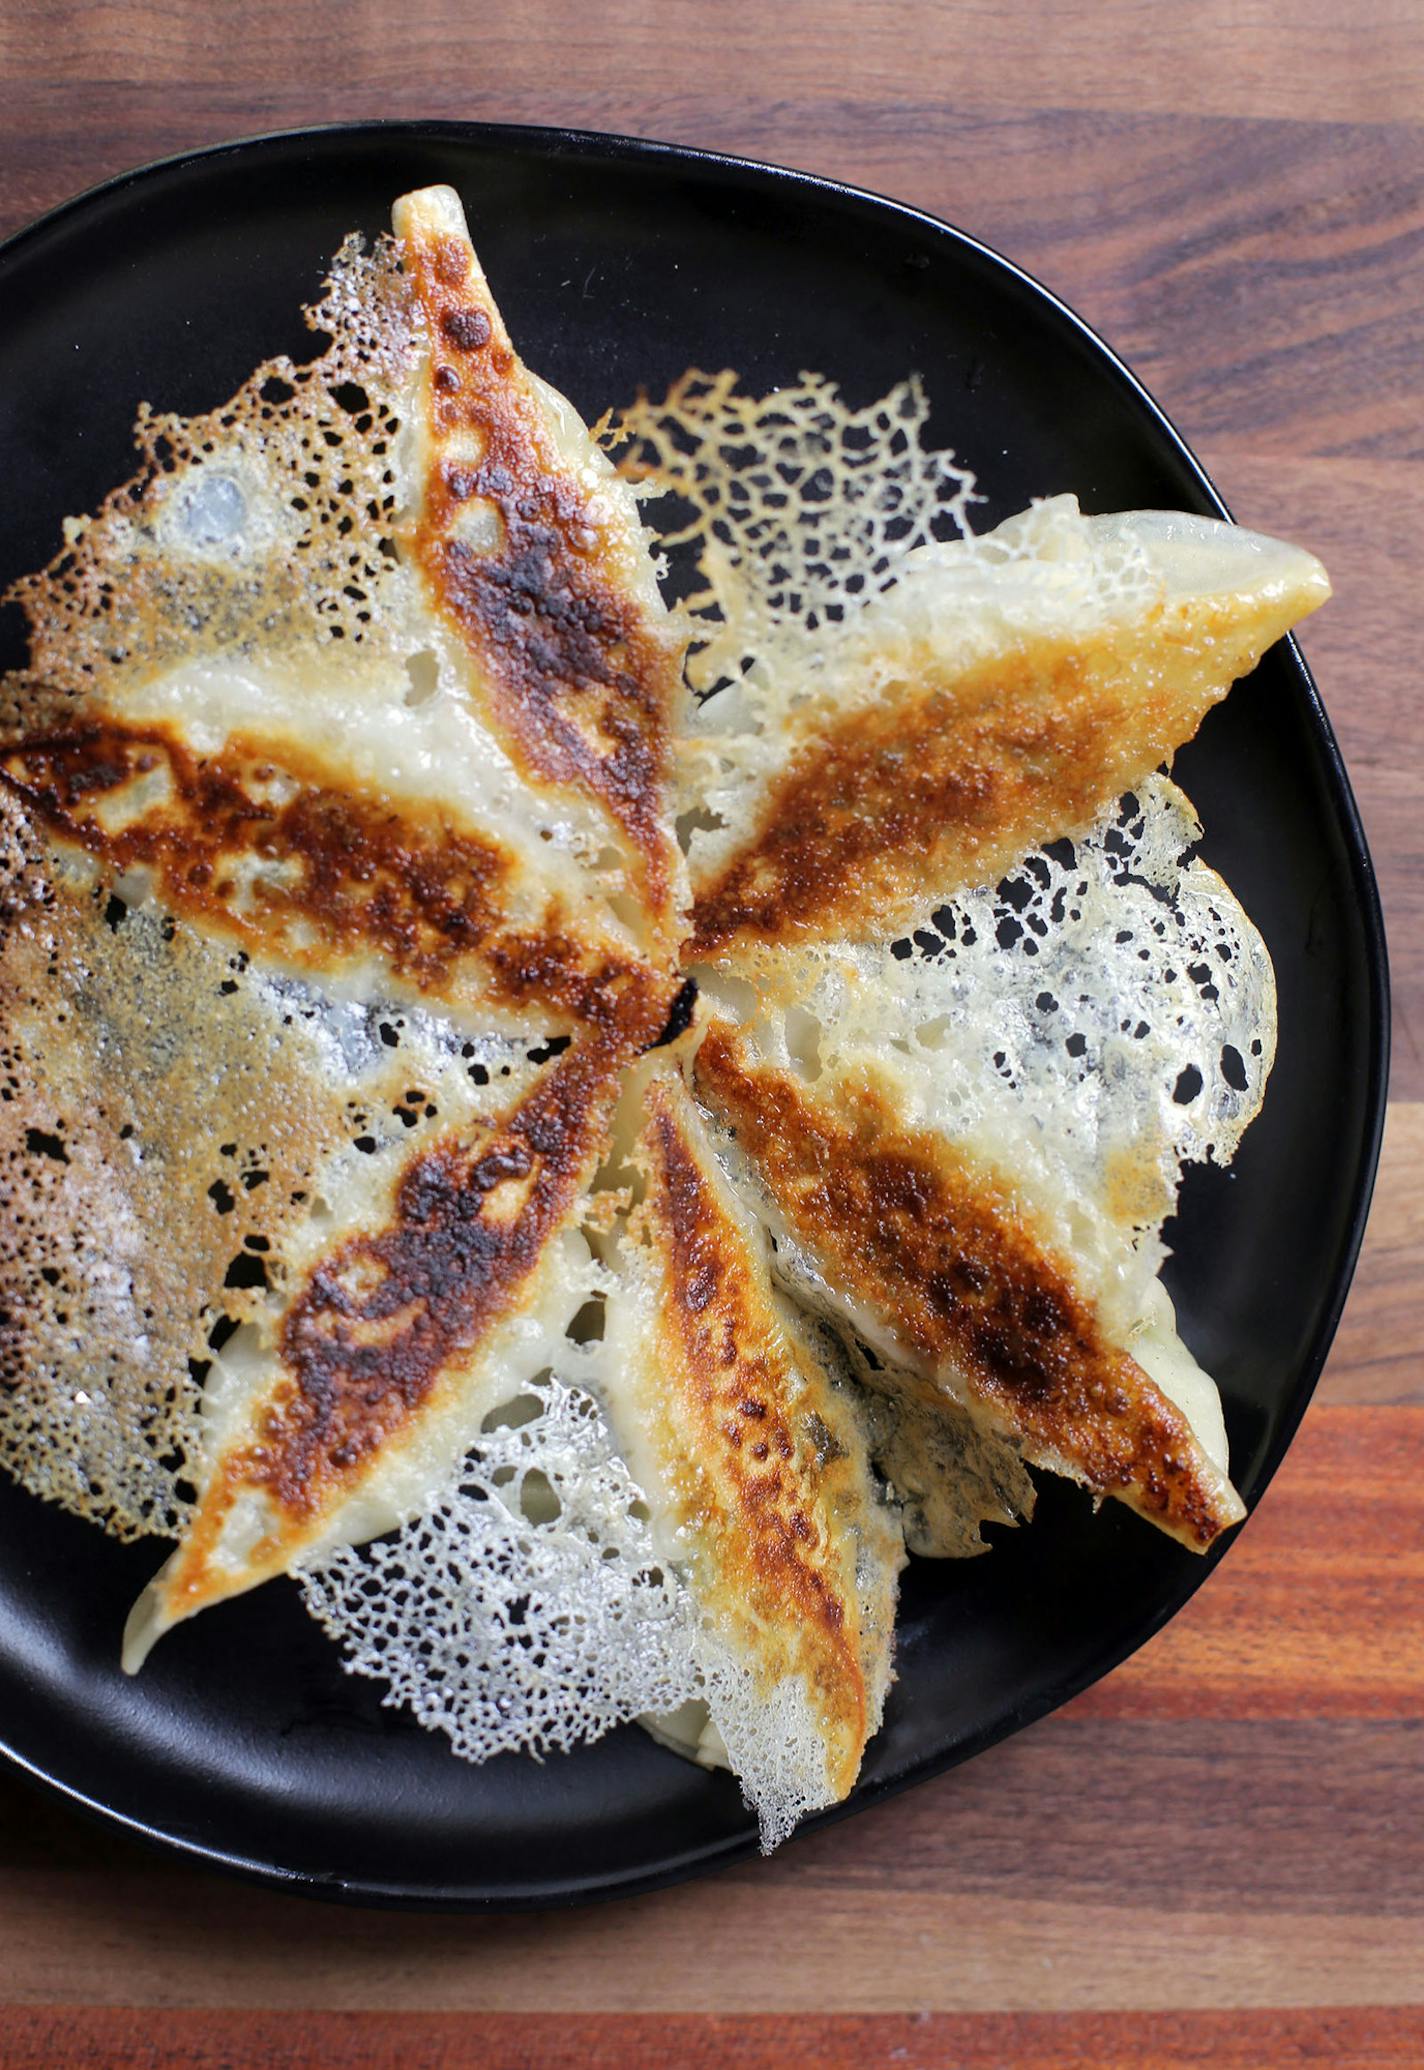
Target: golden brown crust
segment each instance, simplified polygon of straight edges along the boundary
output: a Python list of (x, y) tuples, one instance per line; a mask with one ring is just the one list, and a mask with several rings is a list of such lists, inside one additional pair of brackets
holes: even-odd
[(30, 1486), (123, 1533), (180, 1531), (189, 1501), (174, 1485), (173, 1457), (198, 1458), (197, 1405), (219, 1318), (226, 1327), (263, 1318), (285, 1290), (288, 1254), (303, 1241), (323, 1170), (361, 1141), (361, 1183), (457, 1122), (488, 1130), (491, 1095), (457, 1053), (453, 1070), (388, 1026), (347, 1061), (238, 954), (208, 941), (157, 904), (126, 905), (84, 857), (51, 857), (13, 793), (0, 784), (0, 1307), (0, 1378), (9, 1384), (0, 1424), (4, 1462)]
[(733, 1030), (714, 1021), (696, 1054), (696, 1082), (736, 1130), (738, 1144), (768, 1187), (794, 1235), (811, 1246), (835, 1284), (890, 1322), (901, 1344), (927, 1369), (951, 1366), (968, 1386), (974, 1403), (1023, 1442), (1028, 1458), (1078, 1477), (1098, 1495), (1118, 1497), (1183, 1542), (1202, 1550), (1238, 1515), (1226, 1483), (1202, 1451), (1186, 1421), (1130, 1356), (1106, 1343), (1068, 1268), (1042, 1247), (1003, 1185), (927, 1133), (903, 1127), (869, 1079), (838, 1087), (836, 1101), (808, 1098), (796, 1078), (749, 1061)]
[(688, 1135), (689, 1107), (669, 1073), (652, 1082), (641, 1146), (649, 1186), (642, 1220), (659, 1265), (656, 1437), (673, 1488), (678, 1528), (709, 1568), (704, 1592), (714, 1613), (753, 1624), (757, 1635), (749, 1651), (769, 1690), (786, 1673), (800, 1677), (816, 1709), (837, 1799), (854, 1784), (871, 1720), (855, 1584), (853, 1549), (832, 1523), (838, 1508), (853, 1504), (855, 1464), (828, 1427), (837, 1419), (828, 1390), (797, 1385), (791, 1350), (778, 1324), (765, 1273), (756, 1272), (742, 1231), (718, 1200)]
[(325, 1255), (287, 1305), (280, 1332), (281, 1375), (258, 1415), (256, 1435), (221, 1458), (163, 1586), (170, 1614), (179, 1618), (232, 1588), (214, 1562), (214, 1554), (236, 1500), (247, 1491), (262, 1491), (276, 1520), (248, 1563), (243, 1586), (282, 1569), (424, 1411), (453, 1365), (464, 1366), (516, 1303), (601, 1152), (627, 1044), (599, 1038), (576, 1045), (557, 1061), (494, 1134), (477, 1143), (451, 1135), (413, 1159), (398, 1185), (393, 1216), (383, 1229), (347, 1239)]
[[(493, 715), (522, 766), (538, 781), (575, 785), (600, 801), (641, 859), (644, 898), (651, 914), (668, 919), (676, 866), (664, 809), (669, 720), (679, 675), (680, 643), (632, 594), (630, 550), (563, 462), (468, 246), (450, 235), (427, 240), (409, 233), (401, 248), (430, 342), (429, 435), (435, 459), (411, 543), (431, 590), (480, 664)], [(472, 509), (481, 510), (486, 535), (477, 546), (461, 535), (461, 518)]]
[[(164, 1591), (185, 1610), (279, 1570), (424, 1416), (445, 1413), (483, 1343), (518, 1300), (599, 1159), (621, 1068), (659, 1034), (673, 999), (679, 860), (663, 811), (666, 732), (681, 643), (659, 605), (643, 534), (621, 485), (597, 494), (598, 460), (569, 428), (515, 356), (462, 235), (343, 254), (315, 323), (333, 332), (332, 350), (308, 369), (274, 361), (209, 418), (142, 420), (140, 473), (71, 533), (52, 567), (13, 593), (30, 617), (32, 666), (0, 683), (0, 806), (25, 808), (82, 876), (91, 855), (98, 908), (122, 913), (130, 872), (166, 916), (271, 963), (345, 981), (378, 960), (395, 993), (533, 1038), (571, 1031), (574, 1044), (503, 1123), (468, 1119), (465, 1061), (451, 1058), (455, 1097), (423, 1099), (422, 1139), (364, 1195), (383, 1227), (335, 1243), (307, 1273), (262, 1243), (271, 1276), (254, 1308), (264, 1380), (231, 1378), (231, 1400), (257, 1389), (256, 1424), (215, 1461)], [(550, 782), (562, 785), (575, 859), (492, 830), (460, 802), (479, 782), (426, 798), (387, 788), (344, 753), (343, 722), (370, 729), (436, 615), (442, 672), (452, 627), (471, 664), (453, 678), (523, 769), (547, 840)], [(244, 665), (260, 680), (270, 655), (291, 710), (274, 724), (242, 713)], [(167, 671), (204, 655), (238, 669), (186, 702), (179, 685), (164, 716)], [(571, 784), (604, 805), (602, 843), (625, 851), (621, 893), (591, 815), (566, 797)], [(477, 504), (494, 513), (498, 541), (479, 554), (464, 521)], [(355, 1112), (337, 1108), (337, 1138), (368, 1148)], [(205, 695), (239, 717), (215, 745)], [(219, 1216), (231, 1190), (216, 1177), (199, 1210)], [(272, 1528), (249, 1558), (233, 1550), (268, 1516)], [(426, 578), (409, 595), (401, 563), (415, 559)], [(463, 746), (468, 727), (430, 733)]]
[[(83, 722), (68, 734), (21, 741), (0, 755), (0, 775), (54, 833), (79, 843), (118, 872), (141, 866), (153, 872), (166, 905), (252, 951), (271, 950), (290, 962), (319, 971), (331, 968), (334, 956), (372, 950), (405, 983), (426, 996), (480, 998), (505, 1007), (544, 1008), (599, 1026), (616, 1020), (641, 967), (582, 940), (551, 900), (540, 928), (518, 929), (506, 917), (518, 865), (492, 836), (454, 825), (435, 803), (420, 810), (337, 777), (315, 756), (253, 737), (231, 736), (219, 754), (194, 754), (175, 725)], [(144, 783), (156, 786), (135, 817), (126, 804)]]
[(1169, 685), (1155, 673), (1150, 627), (1101, 654), (1071, 642), (1039, 643), (958, 677), (932, 656), (883, 704), (834, 717), (793, 758), (764, 803), (758, 826), (721, 871), (697, 888), (689, 961), (716, 957), (737, 939), (791, 940), (866, 923), (894, 926), (930, 887), (941, 898), (962, 886), (989, 882), (1038, 843), (1080, 831), (1107, 805), (1142, 779), (1196, 730), (1206, 710), (1255, 657), (1224, 622), (1183, 626)]

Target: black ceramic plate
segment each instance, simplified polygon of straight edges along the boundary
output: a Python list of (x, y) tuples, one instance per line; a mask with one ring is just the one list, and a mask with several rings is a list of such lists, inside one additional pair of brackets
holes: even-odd
[[(0, 250), (0, 582), (48, 560), (65, 514), (89, 508), (131, 468), (130, 427), (138, 399), (187, 412), (210, 408), (274, 350), (312, 351), (298, 313), (348, 229), (378, 232), (402, 189), (448, 180), (463, 193), (479, 250), (521, 351), (589, 415), (696, 365), (734, 365), (758, 391), (812, 367), (863, 403), (919, 369), (936, 406), (932, 432), (975, 467), (994, 522), (1041, 493), (1075, 490), (1089, 510), (1152, 505), (1221, 512), (1210, 482), (1135, 380), (1070, 312), (1014, 268), (958, 232), (905, 208), (799, 175), (669, 148), (562, 132), (442, 124), (356, 127), (269, 138), (174, 161), (123, 178), (56, 212)], [(299, 1887), (374, 1901), (519, 1907), (632, 1890), (725, 1862), (756, 1844), (734, 1783), (693, 1769), (630, 1727), (576, 1756), (470, 1767), (348, 1675), (287, 1584), (274, 1584), (174, 1633), (135, 1682), (120, 1675), (116, 1649), (126, 1610), (161, 1556), (158, 1545), (125, 1548), (0, 1482), (0, 1719), (12, 1757), (83, 1804), (201, 1858)], [(1205, 849), (1265, 933), (1280, 980), (1280, 1051), (1265, 1106), (1229, 1176), (1201, 1170), (1187, 1179), (1169, 1274), (1186, 1338), (1223, 1386), (1237, 1484), (1254, 1502), (1291, 1438), (1329, 1346), (1358, 1247), (1382, 1122), (1387, 1041), (1385, 954), (1368, 856), (1333, 738), (1299, 654), (1282, 644), (1209, 721), (1177, 767), (1207, 826)], [(1087, 1498), (1058, 1482), (1044, 1488), (1038, 1520), (974, 1563), (914, 1563), (905, 1579), (897, 1683), (853, 1806), (961, 1760), (1058, 1705), (1145, 1641), (1211, 1569), (1113, 1504), (1093, 1517)]]

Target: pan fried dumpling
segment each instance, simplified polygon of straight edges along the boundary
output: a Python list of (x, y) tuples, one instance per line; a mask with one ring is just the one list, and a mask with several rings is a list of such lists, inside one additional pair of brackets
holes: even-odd
[(678, 806), (697, 905), (689, 957), (732, 969), (747, 946), (877, 936), (905, 926), (929, 885), (940, 895), (994, 880), (1042, 842), (1078, 833), (1168, 757), (1275, 639), (1329, 596), (1328, 578), (1310, 553), (1236, 527), (1168, 511), (1084, 517), (1072, 495), (1050, 497), (986, 534), (974, 535), (975, 479), (950, 453), (925, 449), (927, 398), (913, 379), (859, 411), (814, 374), (759, 399), (740, 392), (735, 375), (688, 373), (660, 402), (641, 397), (607, 432), (622, 470), (667, 518), (665, 544), (679, 569), (694, 627), (679, 748)]
[(1186, 1162), (1228, 1158), (1259, 1105), (1273, 1056), (1274, 983), (1263, 943), (1218, 877), (1183, 856), (1200, 832), (1182, 794), (1159, 776), (1077, 843), (1034, 858), (999, 890), (965, 893), (922, 915), (914, 943), (771, 952), (742, 959), (744, 1027), (714, 1022), (695, 1060), (696, 1086), (733, 1133), (731, 1155), (777, 1238), (777, 1266), (802, 1296), (842, 1316), (892, 1365), (952, 1394), (1035, 1460), (1126, 1500), (1189, 1544), (1204, 1545), (1238, 1515), (1216, 1390), (1179, 1343), (1157, 1274), (1164, 1256), (1159, 1234)]
[(412, 1156), (451, 1131), (487, 1136), (497, 1115), (539, 1080), (538, 1045), (497, 1035), (474, 1039), (418, 1008), (334, 999), (302, 980), (263, 971), (166, 912), (131, 881), (109, 879), (89, 856), (46, 849), (14, 796), (0, 790), (0, 1025), (0, 1052), (12, 1093), (0, 1106), (4, 1222), (0, 1424), (6, 1462), (32, 1489), (126, 1536), (181, 1533), (192, 1511), (187, 1481), (201, 1449), (201, 1389), (217, 1349), (231, 1363), (291, 1296), (296, 1261), (358, 1201), (389, 1192)]
[(765, 1845), (775, 1845), (806, 1811), (842, 1800), (855, 1782), (866, 1741), (878, 1727), (889, 1681), (896, 1582), (904, 1547), (894, 1516), (877, 1494), (863, 1430), (848, 1391), (832, 1379), (834, 1348), (771, 1289), (763, 1232), (730, 1190), (675, 1067), (653, 1072), (638, 1100), (644, 1117), (633, 1154), (645, 1191), (617, 1253), (619, 1286), (608, 1312), (605, 1367), (609, 1408), (632, 1471), (650, 1502), (658, 1551), (684, 1575), (700, 1617), (695, 1653), (713, 1732), (761, 1817)]
[(894, 584), (848, 615), (808, 668), (775, 648), (734, 689), (711, 697), (698, 717), (698, 754), (687, 762), (703, 812), (721, 823), (694, 833), (691, 850), (695, 908), (691, 957), (733, 968), (742, 946), (855, 936), (903, 927), (929, 884), (941, 894), (992, 881), (1043, 841), (1084, 832), (1103, 809), (1151, 774), (1273, 642), (1330, 594), (1323, 568), (1305, 551), (1214, 520), (1158, 511), (1086, 518), (1067, 495), (1043, 502), (982, 537), (920, 547), (899, 561)]
[(450, 1129), (406, 1153), (366, 1184), (352, 1151), (319, 1180), (334, 1212), (296, 1231), (285, 1262), (290, 1293), (236, 1344), (218, 1351), (206, 1386), (198, 1497), (178, 1548), (136, 1606), (125, 1633), (124, 1661), (131, 1672), (170, 1625), (342, 1544), (367, 1538), (423, 1511), (467, 1449), (484, 1415), (529, 1377), (530, 1344), (552, 1315), (555, 1328), (571, 1320), (583, 1297), (568, 1281), (563, 1236), (572, 1234), (583, 1192), (603, 1154), (624, 1051), (591, 1041), (544, 1065), (531, 1088), (483, 1128)]
[(1041, 1224), (1027, 1212), (1014, 1175), (926, 1130), (904, 1127), (890, 1087), (870, 1071), (814, 1088), (754, 1056), (725, 1022), (713, 1022), (698, 1053), (697, 1078), (705, 1097), (735, 1132), (738, 1152), (778, 1242), (793, 1252), (792, 1273), (827, 1289), (855, 1328), (932, 1395), (940, 1388), (1020, 1446), (1029, 1461), (1081, 1481), (1097, 1494), (1118, 1496), (1181, 1541), (1201, 1551), (1244, 1513), (1224, 1470), (1137, 1361), (1107, 1336), (1076, 1281), (1073, 1258), (1050, 1250)]
[(65, 554), (14, 592), (31, 621), (31, 667), (0, 684), (0, 770), (52, 838), (84, 849), (112, 871), (145, 874), (163, 904), (256, 958), (358, 996), (405, 999), (453, 1011), (473, 1033), (606, 1025), (651, 966), (666, 971), (679, 929), (681, 866), (664, 814), (667, 733), (682, 641), (662, 603), (633, 500), (566, 405), (518, 362), (478, 267), (454, 193), (434, 188), (397, 204), (402, 241), (366, 254), (349, 242), (310, 321), (333, 342), (310, 366), (271, 361), (224, 407), (193, 420), (140, 415), (141, 472), (93, 517), (70, 521)]
[(561, 801), (562, 811), (616, 857), (621, 906), (636, 910), (645, 946), (665, 954), (675, 946), (684, 893), (681, 859), (671, 828), (665, 764), (685, 638), (663, 603), (637, 504), (569, 402), (519, 361), (469, 240), (460, 200), (451, 187), (431, 187), (398, 200), (392, 216), (414, 300), (422, 357), (422, 404), (411, 421), (421, 499), (409, 546), (445, 619), (455, 626), (472, 663), (474, 697), (527, 783)]
[[(563, 402), (514, 355), (448, 189), (397, 204), (398, 242), (344, 249), (313, 321), (333, 342), (309, 367), (276, 360), (206, 418), (141, 418), (142, 470), (92, 518), (72, 522), (62, 558), (16, 590), (31, 622), (30, 666), (0, 684), (0, 762), (11, 820), (9, 903), (27, 917), (4, 944), (9, 1033), (33, 1071), (32, 1112), (65, 1118), (50, 1222), (78, 1221), (84, 1175), (116, 1234), (108, 1256), (65, 1258), (59, 1280), (103, 1326), (60, 1342), (68, 1308), (44, 1294), (52, 1268), (19, 1244), (25, 1405), (10, 1416), (35, 1483), (128, 1529), (177, 1529), (181, 1544), (130, 1620), (128, 1666), (176, 1619), (419, 1511), (546, 1332), (579, 1306), (564, 1264), (627, 1062), (659, 1032), (675, 990), (682, 871), (665, 809), (667, 733), (682, 640), (661, 601), (634, 501)], [(40, 1436), (69, 1413), (76, 1435), (46, 1464)], [(209, 1169), (227, 1131), (251, 1169)], [(239, 1187), (271, 1186), (255, 1219)]]

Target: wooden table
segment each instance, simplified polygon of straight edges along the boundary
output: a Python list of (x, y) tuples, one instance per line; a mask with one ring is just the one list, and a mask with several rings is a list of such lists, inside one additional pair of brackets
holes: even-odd
[(520, 9), (453, 0), (199, 7), (188, 0), (3, 0), (0, 231), (131, 163), (235, 134), (346, 117), (435, 115), (575, 123), (764, 156), (864, 183), (949, 217), (1035, 271), (1120, 348), (1190, 437), (1240, 517), (1302, 539), (1327, 559), (1338, 597), (1305, 638), (1358, 792), (1384, 889), (1395, 982), (1395, 1077), (1383, 1169), (1364, 1260), (1327, 1376), (1289, 1458), (1224, 1568), (1160, 1638), (1075, 1704), (968, 1766), (772, 1860), (664, 1894), (578, 1913), (500, 1921), (341, 1913), (193, 1873), (0, 1778), (0, 2063), (19, 2066), (454, 2065), (987, 2064), (1424, 2063), (1424, 1306), (1415, 1266), (1424, 1199), (1424, 701), (1410, 644), (1424, 535), (1424, 21), (1418, 0), (1226, 0), (946, 6), (930, 0), (530, 0)]

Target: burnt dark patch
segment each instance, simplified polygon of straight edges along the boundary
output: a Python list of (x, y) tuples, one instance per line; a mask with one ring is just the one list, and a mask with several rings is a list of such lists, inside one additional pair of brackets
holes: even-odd
[(699, 993), (695, 980), (688, 978), (681, 986), (675, 997), (666, 1023), (651, 1048), (666, 1046), (676, 1041), (691, 1026)]
[[(379, 1233), (350, 1240), (325, 1257), (288, 1310), (280, 1339), (291, 1388), (269, 1413), (268, 1427), (247, 1463), (248, 1475), (295, 1515), (310, 1512), (329, 1485), (355, 1474), (418, 1409), (453, 1356), (476, 1345), (531, 1273), (599, 1138), (628, 1047), (596, 1040), (558, 1059), (505, 1125), (499, 1137), (476, 1153), (452, 1136), (416, 1158), (398, 1186), (395, 1220)], [(486, 1211), (489, 1198), (507, 1179), (529, 1183), (518, 1213), (507, 1220)]]
[[(597, 796), (654, 868), (650, 889), (655, 905), (664, 894), (672, 861), (660, 808), (670, 703), (678, 665), (671, 643), (654, 630), (617, 569), (609, 570), (604, 528), (578, 481), (562, 470), (532, 399), (510, 380), (514, 356), (493, 336), (485, 313), (449, 304), (434, 260), (424, 285), (435, 331), (467, 355), (458, 388), (437, 367), (432, 409), (435, 436), (470, 431), (485, 455), (474, 469), (462, 463), (435, 485), (424, 510), (419, 549), (433, 584), (484, 666), (500, 727), (543, 779), (575, 784)], [(501, 543), (483, 552), (450, 535), (456, 513), (473, 494), (488, 500), (501, 516)]]
[[(163, 728), (133, 728), (86, 726), (70, 736), (31, 740), (7, 757), (6, 779), (49, 824), (120, 870), (137, 867), (152, 871), (171, 906), (301, 960), (343, 949), (372, 948), (417, 989), (436, 992), (452, 981), (462, 960), (478, 961), (481, 982), (510, 1005), (546, 1005), (585, 1021), (606, 1024), (628, 1010), (629, 980), (641, 973), (634, 963), (600, 957), (560, 923), (529, 932), (506, 924), (511, 864), (502, 849), (481, 834), (444, 825), (437, 814), (404, 812), (386, 796), (328, 785), (319, 766), (257, 740), (230, 739), (222, 754), (199, 757)], [(94, 802), (163, 758), (170, 772), (169, 794), (138, 821), (111, 835), (99, 819)], [(231, 871), (217, 866), (234, 853), (248, 853), (264, 864), (301, 863), (294, 876), (259, 876), (252, 885), (253, 908), (240, 907)], [(278, 769), (292, 779), (292, 793), (282, 804), (268, 802), (269, 781)], [(391, 1045), (399, 1037), (383, 1023), (380, 1038)], [(303, 928), (322, 945), (309, 953)]]
[(447, 311), (441, 319), (440, 328), (446, 339), (460, 351), (467, 352), (479, 350), (489, 343), (492, 333), (491, 319), (480, 309), (454, 308)]
[(989, 1178), (957, 1163), (940, 1140), (897, 1128), (868, 1091), (832, 1112), (818, 1107), (789, 1074), (745, 1063), (733, 1034), (714, 1024), (697, 1055), (696, 1071), (803, 1239), (810, 1241), (838, 1282), (895, 1322), (910, 1351), (934, 1364), (948, 1360), (970, 1379), (974, 1392), (1036, 1452), (1068, 1460), (1098, 1494), (1122, 1493), (1203, 1548), (1219, 1533), (1223, 1519), (1190, 1429), (1131, 1358), (1108, 1343), (1059, 1261), (1045, 1251)]

